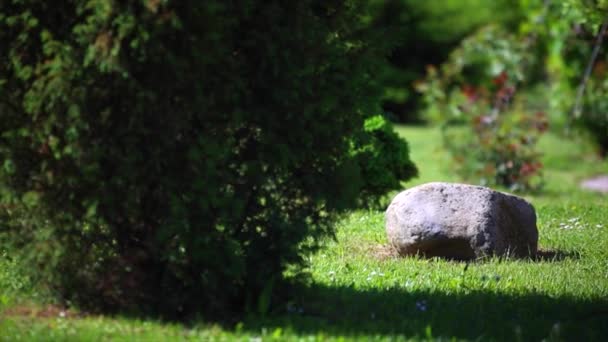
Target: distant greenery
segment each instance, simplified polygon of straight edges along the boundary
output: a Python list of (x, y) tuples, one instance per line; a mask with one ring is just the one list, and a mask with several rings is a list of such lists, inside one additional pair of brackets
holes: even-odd
[(602, 22), (606, 20), (606, 15), (608, 12), (608, 1), (604, 0), (596, 0), (592, 1), (584, 0), (565, 0), (560, 2), (563, 16), (571, 21), (571, 22), (587, 26), (594, 31), (598, 31), (599, 28)]
[(483, 0), (433, 0), (429, 1), (409, 0), (373, 0), (369, 2), (371, 14), (369, 20), (373, 27), (383, 30), (387, 39), (395, 41), (390, 53), (387, 66), (379, 71), (384, 91), (383, 107), (391, 119), (402, 122), (419, 122), (425, 120), (419, 114), (423, 104), (420, 94), (415, 91), (414, 82), (424, 78), (426, 66), (442, 64), (447, 58), (451, 50), (465, 37), (477, 29), (490, 23), (515, 28), (523, 18), (523, 14), (518, 3), (510, 0), (487, 1)]
[(371, 202), (416, 173), (405, 143), (392, 132), (390, 126), (374, 116), (380, 113), (377, 69), (383, 62), (388, 42), (380, 32), (364, 25), (361, 18), (366, 12), (359, 1), (299, 1), (287, 2), (241, 1), (114, 1), (108, 0), (49, 2), (30, 0), (0, 1), (0, 195), (0, 243), (39, 286), (45, 286), (56, 300), (90, 310), (134, 312), (182, 319), (200, 314), (219, 319), (249, 312), (265, 313), (287, 288), (284, 270), (298, 275), (307, 253), (316, 249), (320, 238), (333, 235), (333, 221), (337, 213), (362, 204), (361, 195)]
[(429, 67), (426, 81), (418, 83), (417, 87), (424, 95), (427, 105), (426, 116), (442, 126), (444, 147), (452, 154), (454, 171), (467, 181), (483, 185), (508, 187), (512, 191), (523, 191), (538, 190), (543, 186), (542, 165), (537, 147), (538, 138), (548, 129), (548, 118), (544, 111), (532, 107), (523, 99), (518, 98), (519, 89), (525, 86), (529, 71), (536, 65), (535, 56), (527, 52), (535, 42), (529, 37), (510, 34), (500, 27), (488, 26), (466, 38), (439, 68)]
[[(601, 23), (608, 17), (604, 3), (579, 1), (551, 2), (536, 0), (521, 0), (517, 6), (526, 14), (516, 29), (499, 22), (480, 29), (463, 40), (439, 67), (427, 67), (427, 80), (417, 82), (417, 89), (423, 93), (426, 106), (425, 115), (427, 119), (443, 126), (445, 147), (452, 153), (455, 171), (464, 179), (475, 183), (505, 186), (514, 191), (538, 190), (543, 186), (542, 173), (543, 167), (536, 146), (539, 137), (550, 124), (570, 132), (572, 127), (583, 128), (584, 133), (591, 136), (597, 145), (601, 156), (608, 154), (608, 78), (606, 53), (596, 43)], [(599, 58), (590, 63), (598, 50)]]
[[(548, 81), (551, 90), (546, 95), (548, 102), (548, 108), (553, 123), (567, 129), (576, 128), (594, 138), (601, 155), (608, 154), (608, 114), (604, 109), (608, 106), (606, 89), (608, 57), (606, 50), (607, 43), (605, 37), (596, 59), (591, 63), (597, 39), (600, 35), (600, 25), (608, 19), (608, 3), (601, 1), (570, 0), (554, 2), (543, 8), (542, 1), (527, 1), (531, 13), (528, 20), (522, 25), (522, 29), (538, 37), (539, 47), (537, 51), (539, 58), (545, 60), (544, 66), (540, 70), (544, 69), (545, 77), (537, 81)], [(540, 25), (536, 19), (540, 16), (544, 16), (544, 22)]]
[[(584, 92), (580, 100), (581, 104), (575, 103), (574, 106), (578, 105), (581, 107), (572, 109), (573, 120), (587, 131), (594, 139), (598, 146), (600, 154), (604, 157), (608, 156), (608, 60), (606, 31), (599, 32), (603, 23), (608, 24), (608, 2), (604, 0), (592, 2), (577, 0), (567, 0), (562, 3), (564, 16), (572, 29), (563, 33), (563, 38), (574, 40), (571, 46), (564, 46), (564, 64), (569, 65), (579, 72), (560, 75), (564, 82), (570, 82), (573, 86), (584, 87)], [(603, 35), (603, 45), (596, 45), (599, 35)], [(593, 53), (597, 47), (599, 53), (595, 59)], [(583, 29), (576, 31), (576, 26)], [(586, 75), (588, 66), (590, 74)]]
[[(584, 103), (580, 117), (577, 122), (593, 137), (598, 146), (599, 154), (604, 157), (608, 157), (608, 78), (605, 72), (602, 71), (603, 75), (599, 75), (599, 70), (594, 78), (588, 81), (587, 88), (583, 99)], [(604, 63), (598, 68), (603, 68), (608, 64)]]

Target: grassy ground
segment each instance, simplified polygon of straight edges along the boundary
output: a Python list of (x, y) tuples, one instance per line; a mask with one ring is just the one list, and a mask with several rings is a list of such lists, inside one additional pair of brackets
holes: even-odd
[[(579, 190), (577, 185), (582, 178), (608, 171), (608, 163), (595, 160), (586, 146), (550, 134), (540, 144), (545, 152), (547, 189), (544, 194), (527, 197), (537, 209), (541, 248), (547, 251), (539, 260), (491, 260), (469, 263), (394, 257), (384, 246), (383, 212), (359, 211), (352, 213), (338, 223), (338, 241), (328, 241), (326, 248), (309, 258), (314, 284), (294, 293), (288, 306), (277, 308), (267, 316), (252, 316), (233, 326), (225, 327), (203, 324), (183, 325), (114, 317), (80, 317), (76, 314), (38, 305), (16, 306), (12, 298), (23, 291), (24, 280), (19, 280), (10, 264), (0, 265), (0, 300), (4, 302), (0, 325), (0, 340), (220, 340), (408, 340), (446, 339), (451, 340), (608, 340), (608, 197)], [(421, 171), (421, 177), (404, 185), (408, 187), (430, 181), (457, 181), (450, 173), (447, 156), (441, 151), (439, 131), (424, 127), (399, 127), (399, 132), (407, 138), (412, 148), (412, 156)]]

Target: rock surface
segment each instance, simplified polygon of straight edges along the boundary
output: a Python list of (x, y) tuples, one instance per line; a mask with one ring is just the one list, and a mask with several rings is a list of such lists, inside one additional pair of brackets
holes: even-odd
[(538, 234), (535, 211), (531, 204), (519, 197), (478, 186), (447, 183), (429, 183), (403, 191), (394, 198), (386, 212), (386, 230), (389, 241), (401, 255), (413, 255), (418, 254), (464, 260), (493, 255), (523, 257), (536, 255), (538, 243)]

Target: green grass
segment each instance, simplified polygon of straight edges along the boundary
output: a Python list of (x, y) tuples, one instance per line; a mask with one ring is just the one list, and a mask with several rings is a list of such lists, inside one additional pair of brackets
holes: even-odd
[[(580, 200), (585, 202), (606, 203), (606, 196), (593, 193), (580, 189), (578, 185), (583, 179), (600, 174), (608, 174), (608, 161), (600, 161), (588, 142), (578, 137), (565, 137), (554, 133), (543, 135), (539, 143), (539, 149), (543, 155), (542, 160), (546, 184), (541, 194), (524, 196), (533, 202), (547, 203), (576, 202)], [(418, 167), (421, 176), (405, 184), (407, 188), (432, 181), (440, 181), (459, 182), (458, 178), (450, 169), (450, 155), (442, 149), (442, 140), (439, 128), (399, 126), (396, 130), (409, 141), (411, 152), (411, 157)]]
[[(583, 178), (608, 171), (608, 163), (594, 159), (588, 146), (580, 142), (575, 143), (550, 134), (540, 143), (545, 155), (547, 193), (527, 197), (537, 209), (541, 248), (547, 252), (540, 260), (508, 260), (494, 259), (470, 263), (452, 262), (438, 259), (396, 258), (386, 251), (383, 216), (381, 211), (355, 211), (338, 223), (336, 241), (328, 241), (325, 248), (309, 258), (313, 283), (291, 294), (291, 302), (285, 307), (275, 307), (267, 316), (251, 316), (234, 325), (222, 326), (203, 323), (185, 325), (116, 317), (61, 317), (58, 313), (42, 319), (35, 314), (23, 315), (6, 314), (0, 323), (0, 340), (80, 340), (87, 341), (110, 340), (172, 340), (421, 340), (445, 339), (450, 340), (582, 340), (608, 340), (608, 201), (608, 197), (579, 190), (578, 184)], [(431, 181), (458, 181), (449, 171), (449, 158), (440, 148), (441, 140), (437, 129), (423, 127), (399, 127), (398, 131), (409, 140), (412, 150), (412, 157), (420, 169), (421, 177), (403, 185), (408, 187)], [(6, 291), (16, 270), (2, 264), (0, 268), (0, 293), (10, 297), (19, 291), (19, 283), (10, 292)], [(5, 314), (18, 307), (17, 302), (6, 300)]]

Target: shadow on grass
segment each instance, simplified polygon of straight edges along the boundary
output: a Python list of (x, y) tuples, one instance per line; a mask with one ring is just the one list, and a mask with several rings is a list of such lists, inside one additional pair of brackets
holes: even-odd
[(544, 250), (539, 250), (536, 254), (532, 259), (533, 261), (540, 262), (557, 262), (562, 261), (568, 259), (580, 259), (580, 253), (576, 252), (556, 250), (542, 249)]
[[(575, 251), (566, 251), (543, 248), (538, 250), (535, 255), (521, 259), (533, 262), (558, 262), (570, 259), (580, 259), (580, 253)], [(376, 259), (382, 261), (390, 259), (405, 258), (412, 257), (410, 256), (402, 256), (389, 244), (378, 244), (369, 248), (370, 254)], [(437, 259), (444, 259), (456, 263), (482, 263), (488, 259), (484, 258), (476, 259), (471, 259), (451, 257), (445, 257), (422, 255), (417, 255), (414, 257), (419, 258), (432, 260)], [(503, 257), (504, 260), (514, 260), (507, 257)]]
[(273, 314), (265, 317), (249, 317), (243, 323), (243, 329), (258, 332), (264, 329), (271, 332), (279, 328), (303, 335), (313, 335), (359, 337), (380, 336), (393, 337), (397, 336), (426, 338), (431, 336), (446, 338), (514, 341), (519, 340), (540, 340), (549, 336), (567, 340), (599, 340), (608, 337), (608, 299), (584, 300), (567, 297), (552, 297), (535, 293), (518, 295), (473, 291), (453, 294), (391, 288), (383, 290), (365, 290), (352, 287), (334, 287), (314, 285), (298, 290), (287, 307), (279, 309)]

